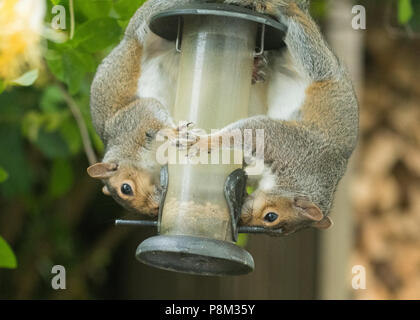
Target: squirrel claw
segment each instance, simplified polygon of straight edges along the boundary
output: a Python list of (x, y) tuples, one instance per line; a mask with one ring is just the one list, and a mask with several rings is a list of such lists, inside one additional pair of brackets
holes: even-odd
[(225, 0), (225, 3), (230, 4), (239, 5), (244, 7), (249, 8), (258, 12), (264, 13), (266, 11), (266, 7), (265, 0)]
[(181, 123), (177, 128), (173, 129), (173, 133), (170, 135), (169, 139), (173, 143), (171, 144), (182, 150), (187, 149), (195, 144), (199, 139), (199, 129), (191, 129), (196, 125), (192, 122), (186, 122), (186, 121)]
[(195, 126), (193, 122), (182, 121), (179, 126), (175, 129), (176, 131), (181, 132), (188, 130), (193, 127)]
[(190, 148), (189, 147), (188, 156), (193, 157), (198, 155), (203, 152), (207, 153), (211, 153), (214, 149), (215, 145), (211, 143), (211, 136), (205, 135), (207, 136), (201, 136), (197, 142)]
[(252, 83), (254, 84), (258, 83), (265, 82), (266, 78), (266, 71), (268, 63), (267, 57), (265, 55), (261, 55), (263, 56), (256, 57), (254, 61), (254, 66), (252, 78)]

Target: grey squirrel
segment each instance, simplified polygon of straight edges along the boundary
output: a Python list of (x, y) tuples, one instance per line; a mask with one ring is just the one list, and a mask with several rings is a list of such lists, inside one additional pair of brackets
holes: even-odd
[[(305, 227), (328, 228), (333, 224), (328, 215), (331, 209), (334, 195), (338, 184), (345, 172), (348, 161), (357, 143), (359, 116), (357, 99), (348, 73), (329, 47), (320, 32), (318, 27), (307, 11), (307, 1), (291, 0), (272, 0), (260, 1), (228, 0), (229, 3), (243, 5), (245, 2), (256, 10), (276, 18), (286, 24), (288, 28), (285, 40), (287, 52), (274, 51), (269, 54), (266, 69), (268, 73), (264, 86), (263, 97), (254, 100), (267, 102), (268, 113), (241, 120), (226, 127), (211, 136), (202, 136), (194, 148), (209, 150), (217, 144), (232, 147), (234, 143), (232, 132), (238, 129), (243, 136), (244, 129), (264, 129), (264, 162), (266, 168), (254, 193), (248, 196), (242, 209), (241, 224), (248, 226), (260, 226), (272, 231), (272, 235), (293, 233)], [(252, 148), (255, 152), (256, 147), (254, 139)]]
[[(178, 3), (187, 3), (191, 1), (173, 1), (152, 0), (145, 3), (136, 13), (130, 21), (123, 40), (103, 61), (98, 69), (91, 87), (91, 113), (94, 127), (105, 145), (105, 155), (101, 163), (97, 163), (87, 169), (88, 174), (95, 179), (102, 180), (105, 185), (103, 189), (104, 194), (111, 196), (127, 210), (143, 214), (158, 215), (160, 192), (157, 181), (160, 167), (155, 158), (156, 145), (155, 134), (163, 129), (171, 129), (176, 136), (180, 128), (176, 128), (169, 114), (167, 106), (153, 96), (147, 97), (142, 96), (143, 91), (147, 94), (149, 88), (162, 86), (168, 78), (159, 79), (159, 74), (148, 73), (143, 70), (154, 58), (154, 44), (146, 50), (149, 32), (147, 25), (148, 18), (154, 13)], [(138, 85), (139, 81), (144, 84)], [(173, 55), (175, 59), (175, 48)]]
[[(358, 132), (358, 104), (350, 79), (345, 69), (329, 48), (315, 23), (307, 12), (308, 2), (304, 0), (226, 0), (225, 3), (248, 7), (276, 18), (287, 25), (286, 50), (272, 51), (266, 55), (265, 80), (254, 85), (251, 92), (251, 110), (267, 109), (266, 115), (256, 115), (228, 126), (214, 136), (201, 137), (196, 147), (205, 148), (213, 146), (212, 141), (224, 142), (222, 137), (227, 136), (235, 129), (265, 129), (265, 147), (264, 158), (266, 169), (261, 177), (256, 191), (246, 198), (241, 221), (243, 225), (266, 227), (268, 231), (281, 229), (285, 235), (309, 226), (327, 229), (332, 223), (328, 217), (337, 185), (344, 173), (349, 159), (356, 145)], [(125, 207), (139, 212), (157, 214), (159, 200), (156, 177), (160, 165), (155, 162), (153, 135), (162, 128), (169, 128), (177, 132), (169, 114), (175, 98), (179, 58), (173, 44), (152, 34), (147, 25), (150, 16), (169, 7), (195, 2), (204, 2), (197, 0), (149, 0), (137, 12), (130, 23), (123, 41), (104, 61), (99, 69), (92, 86), (92, 116), (96, 130), (106, 144), (106, 152), (103, 162), (88, 169), (90, 175), (105, 182), (104, 192), (111, 195)], [(259, 78), (264, 73), (256, 72)]]

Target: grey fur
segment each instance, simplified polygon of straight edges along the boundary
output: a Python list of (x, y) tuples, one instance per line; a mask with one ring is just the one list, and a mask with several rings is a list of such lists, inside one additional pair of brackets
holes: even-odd
[(325, 216), (330, 212), (334, 196), (338, 183), (346, 171), (347, 163), (357, 143), (359, 118), (358, 113), (358, 102), (349, 76), (342, 64), (329, 47), (309, 14), (305, 14), (305, 19), (302, 24), (301, 18), (292, 15), (288, 17), (287, 4), (294, 1), (273, 0), (261, 1), (266, 3), (270, 2), (277, 6), (276, 17), (288, 25), (288, 30), (285, 41), (296, 66), (300, 73), (309, 79), (311, 84), (321, 84), (328, 81), (328, 85), (322, 86), (308, 94), (300, 112), (299, 121), (287, 121), (275, 120), (262, 115), (239, 121), (223, 129), (222, 134), (233, 129), (265, 129), (265, 161), (270, 167), (276, 178), (276, 185), (268, 194), (289, 197), (304, 196), (320, 208)]

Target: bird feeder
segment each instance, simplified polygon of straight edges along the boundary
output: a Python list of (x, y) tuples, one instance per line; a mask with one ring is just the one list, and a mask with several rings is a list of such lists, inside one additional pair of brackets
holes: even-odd
[[(168, 40), (173, 40), (180, 57), (180, 61), (176, 99), (171, 114), (175, 122), (188, 121), (210, 133), (212, 129), (219, 129), (247, 116), (255, 56), (263, 54), (264, 50), (277, 49), (283, 46), (285, 26), (271, 18), (242, 7), (223, 4), (207, 3), (172, 8), (150, 18), (150, 31)], [(182, 163), (170, 164), (162, 169), (161, 186), (164, 191), (160, 208), (159, 219), (156, 223), (150, 222), (129, 222), (119, 221), (118, 224), (144, 225), (157, 225), (159, 235), (145, 240), (138, 246), (136, 254), (137, 259), (146, 264), (167, 270), (202, 275), (238, 275), (250, 273), (254, 268), (253, 258), (247, 251), (235, 245), (238, 232), (264, 232), (259, 228), (237, 228), (246, 187), (246, 176), (242, 168), (242, 163), (234, 163), (235, 151), (231, 151), (230, 163), (210, 164)]]

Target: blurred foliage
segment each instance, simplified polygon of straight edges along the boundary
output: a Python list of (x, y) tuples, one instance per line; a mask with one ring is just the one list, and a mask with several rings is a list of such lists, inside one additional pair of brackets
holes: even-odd
[[(112, 227), (112, 220), (121, 209), (109, 199), (103, 211), (108, 212), (103, 216), (99, 216), (94, 224), (88, 227), (80, 222), (97, 218), (82, 216), (92, 206), (98, 208), (96, 197), (103, 202), (104, 197), (100, 193), (99, 184), (92, 181), (85, 174), (88, 165), (84, 153), (83, 144), (78, 125), (63, 95), (68, 95), (77, 105), (82, 116), (97, 154), (102, 155), (103, 146), (92, 125), (89, 109), (90, 84), (97, 66), (107, 54), (122, 38), (124, 29), (131, 17), (144, 0), (74, 0), (75, 33), (73, 38), (59, 44), (48, 39), (42, 40), (44, 64), (39, 70), (29, 70), (16, 80), (7, 82), (0, 79), (0, 211), (0, 232), (7, 241), (0, 237), (0, 267), (16, 268), (16, 259), (7, 242), (12, 246), (20, 263), (15, 276), (7, 278), (8, 270), (0, 271), (2, 286), (0, 298), (29, 297), (36, 293), (39, 298), (52, 293), (48, 285), (52, 264), (64, 264), (74, 271), (77, 283), (84, 283), (96, 278), (109, 263), (110, 251), (113, 247), (112, 240), (117, 244), (128, 232), (121, 233)], [(49, 26), (55, 15), (51, 12), (54, 5), (63, 5), (66, 10), (66, 29), (62, 32), (70, 34), (70, 4), (68, 0), (48, 0), (45, 22)], [(92, 294), (87, 288), (72, 291), (77, 298), (86, 297)], [(93, 264), (87, 272), (83, 257), (89, 253), (93, 260), (85, 259)], [(45, 283), (45, 291), (39, 291), (39, 274)], [(108, 248), (96, 248), (96, 243), (108, 243)]]
[(394, 34), (400, 36), (405, 36), (409, 38), (420, 38), (420, 1), (416, 0), (389, 0), (385, 2), (388, 7), (384, 20), (384, 26), (392, 30), (387, 30), (393, 32), (394, 30)]
[(316, 19), (320, 19), (324, 18), (327, 13), (328, 10), (327, 9), (328, 7), (327, 0), (313, 0), (315, 1), (311, 1), (311, 8), (310, 6), (311, 15)]
[(417, 34), (420, 34), (420, 1), (416, 0), (399, 0), (398, 9), (398, 20), (401, 25), (408, 26), (411, 30)]
[(17, 79), (13, 80), (12, 84), (18, 85), (21, 86), (31, 86), (37, 80), (38, 76), (38, 71), (37, 69), (26, 72), (24, 75), (23, 75)]
[(405, 24), (409, 22), (412, 19), (413, 15), (413, 9), (411, 0), (399, 0), (398, 7), (398, 19), (401, 24)]
[[(375, 5), (390, 6), (392, 14), (395, 14), (395, 17), (399, 24), (404, 25), (410, 25), (416, 30), (420, 31), (420, 1), (416, 0), (362, 0), (358, 2), (355, 0), (354, 5), (359, 4), (366, 5), (370, 4), (375, 3)], [(329, 0), (311, 0), (311, 5), (310, 9), (312, 16), (316, 19), (324, 19), (328, 11), (328, 4)]]
[(16, 268), (17, 264), (15, 256), (11, 249), (5, 240), (1, 237), (0, 238), (0, 268), (10, 268), (12, 269)]
[(8, 176), (8, 174), (4, 169), (0, 167), (0, 183), (1, 183), (7, 180)]
[[(16, 268), (17, 264), (15, 256), (13, 252), (10, 247), (4, 239), (0, 236), (0, 268)], [(0, 167), (0, 183), (1, 183), (5, 182), (8, 178), (8, 174), (4, 169)]]

